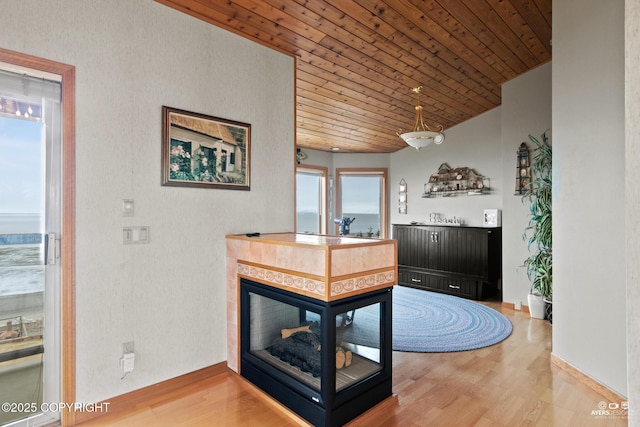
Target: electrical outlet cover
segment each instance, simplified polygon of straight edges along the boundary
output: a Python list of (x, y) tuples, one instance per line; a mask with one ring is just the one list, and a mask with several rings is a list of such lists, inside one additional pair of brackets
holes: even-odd
[(126, 353), (123, 355), (122, 362), (122, 368), (125, 373), (131, 372), (134, 370), (135, 360), (135, 354), (133, 353)]

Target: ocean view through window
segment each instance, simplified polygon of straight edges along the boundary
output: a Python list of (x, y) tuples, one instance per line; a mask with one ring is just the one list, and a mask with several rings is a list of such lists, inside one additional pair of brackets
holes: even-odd
[(301, 233), (326, 234), (326, 168), (314, 167), (296, 167), (296, 231)]
[(42, 205), (43, 201), (41, 168), (42, 148), (42, 123), (4, 117), (0, 117), (0, 272), (0, 296), (43, 292), (44, 274), (42, 242)]
[[(43, 358), (45, 269), (43, 244), (44, 218), (44, 190), (42, 169), (44, 163), (43, 124), (37, 121), (4, 117), (0, 116), (0, 384), (0, 399), (4, 402), (33, 402), (38, 405), (43, 399)], [(0, 416), (0, 425), (34, 415), (26, 413), (2, 412)]]
[(349, 169), (343, 170), (337, 169), (338, 181), (338, 217), (343, 218), (356, 218), (350, 225), (350, 235), (361, 237), (386, 237), (386, 231), (386, 169)]

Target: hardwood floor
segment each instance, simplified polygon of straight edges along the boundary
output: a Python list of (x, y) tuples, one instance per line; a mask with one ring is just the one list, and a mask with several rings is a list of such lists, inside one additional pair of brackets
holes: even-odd
[[(348, 427), (403, 426), (627, 426), (627, 417), (608, 415), (597, 416), (591, 414), (602, 404), (619, 403), (589, 387), (565, 371), (550, 363), (552, 325), (545, 321), (530, 319), (528, 315), (490, 302), (486, 304), (504, 313), (513, 323), (513, 334), (502, 343), (483, 349), (454, 353), (393, 353), (393, 388), (394, 396), (349, 423)], [(135, 405), (124, 413), (117, 411), (80, 425), (84, 427), (97, 426), (266, 426), (290, 426), (305, 425), (298, 417), (285, 410), (239, 376), (229, 371)]]

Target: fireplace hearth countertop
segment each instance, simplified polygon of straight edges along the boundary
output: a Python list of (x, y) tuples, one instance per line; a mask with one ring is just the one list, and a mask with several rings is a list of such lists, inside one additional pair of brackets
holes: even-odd
[(243, 235), (227, 235), (227, 365), (231, 369), (239, 373), (239, 279), (243, 277), (270, 286), (324, 301), (333, 301), (394, 286), (397, 282), (397, 242), (393, 240), (373, 239), (338, 236), (289, 233), (271, 233), (250, 237)]

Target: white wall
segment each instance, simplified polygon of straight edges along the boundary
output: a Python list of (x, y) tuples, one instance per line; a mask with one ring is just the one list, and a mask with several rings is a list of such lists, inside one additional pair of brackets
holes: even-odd
[[(390, 185), (391, 223), (428, 222), (429, 212), (436, 212), (448, 217), (462, 217), (468, 226), (482, 226), (484, 209), (494, 208), (502, 209), (502, 194), (505, 190), (505, 185), (511, 186), (511, 181), (503, 182), (501, 140), (501, 107), (498, 107), (449, 129), (445, 129), (446, 141), (440, 145), (432, 144), (418, 151), (411, 147), (405, 148), (390, 155)], [(441, 163), (447, 163), (452, 167), (470, 167), (480, 174), (491, 178), (490, 184), (493, 190), (489, 195), (470, 196), (423, 198), (424, 185), (432, 174), (437, 172)], [(397, 195), (398, 185), (403, 177), (407, 183), (407, 215), (398, 213)]]
[(557, 356), (623, 396), (627, 394), (626, 324), (625, 203), (624, 66), (624, 1), (574, 0), (556, 0), (553, 4), (553, 62), (552, 81), (553, 107), (554, 261), (553, 353)]
[(333, 157), (333, 165), (334, 169), (343, 168), (389, 168), (389, 154), (368, 154), (346, 153), (335, 153)]
[(301, 166), (308, 165), (318, 166), (325, 167), (329, 169), (329, 173), (334, 173), (332, 172), (333, 166), (333, 159), (334, 153), (316, 150), (304, 148), (301, 150), (307, 155), (307, 159), (301, 161)]
[[(77, 221), (76, 225), (77, 321), (77, 401), (99, 401), (226, 360), (225, 289), (225, 234), (253, 231), (290, 231), (293, 225), (294, 113), (294, 66), (293, 59), (149, 0), (145, 1), (113, 0), (107, 2), (96, 0), (43, 2), (36, 0), (3, 0), (0, 22), (2, 47), (76, 66)], [(251, 171), (251, 191), (161, 187), (161, 105), (165, 105), (252, 124)], [(129, 225), (150, 225), (151, 244), (122, 246), (122, 227)], [(135, 371), (122, 380), (118, 362), (122, 352), (122, 343), (134, 340), (137, 355)], [(122, 199), (135, 199), (135, 218), (122, 218)]]
[(628, 398), (635, 409), (629, 413), (629, 426), (640, 426), (640, 412), (637, 408), (640, 397), (640, 366), (637, 362), (640, 358), (640, 299), (640, 265), (637, 261), (640, 257), (640, 240), (636, 238), (640, 233), (640, 213), (638, 209), (640, 205), (640, 186), (631, 184), (640, 182), (640, 114), (640, 54), (640, 1), (625, 1), (625, 69), (626, 77), (625, 86), (626, 146), (625, 150), (626, 168), (626, 180), (628, 184), (625, 191), (626, 201), (626, 233), (627, 239), (626, 248), (627, 270), (627, 342)]
[(524, 261), (529, 255), (526, 244), (521, 237), (530, 217), (528, 203), (523, 203), (522, 196), (515, 196), (516, 153), (521, 143), (526, 142), (533, 157), (535, 145), (527, 137), (531, 134), (539, 140), (542, 133), (549, 130), (548, 135), (551, 136), (551, 63), (547, 63), (502, 85), (502, 132), (503, 174), (505, 178), (505, 187), (502, 196), (503, 213), (502, 217), (503, 237), (503, 301), (514, 304), (520, 302), (526, 305), (531, 283), (526, 274), (526, 270), (522, 266)]

